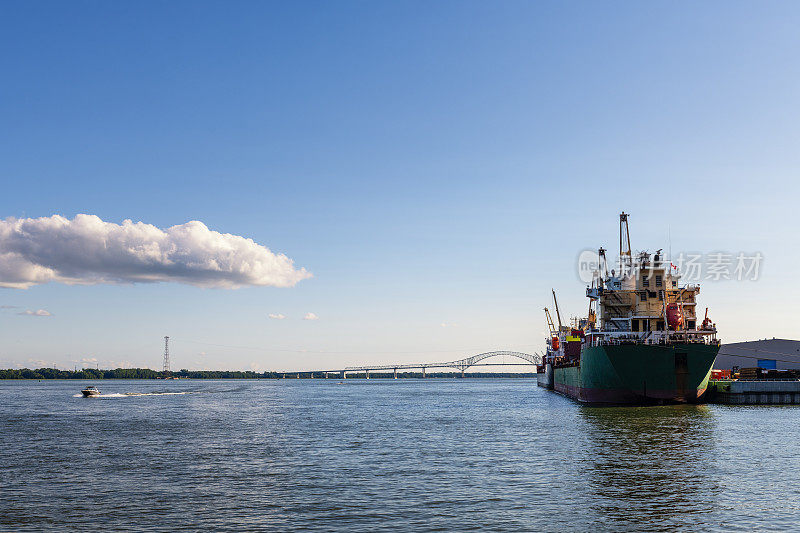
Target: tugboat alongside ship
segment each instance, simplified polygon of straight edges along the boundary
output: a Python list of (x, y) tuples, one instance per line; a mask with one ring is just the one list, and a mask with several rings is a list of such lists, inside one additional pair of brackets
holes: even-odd
[(680, 275), (675, 266), (664, 260), (660, 250), (653, 255), (643, 251), (634, 259), (631, 251), (627, 213), (620, 214), (620, 256), (618, 268), (609, 272), (604, 248), (598, 249), (598, 264), (590, 287), (586, 289), (589, 305), (586, 318), (573, 318), (570, 324), (563, 325), (554, 290), (553, 295), (557, 320), (556, 326), (549, 310), (545, 308), (550, 334), (547, 340), (546, 353), (538, 370), (538, 384), (583, 403), (641, 405), (671, 403), (697, 403), (703, 398), (720, 344), (716, 336), (716, 327), (708, 318), (708, 309), (703, 321), (698, 325), (696, 310), (699, 285), (680, 285)]

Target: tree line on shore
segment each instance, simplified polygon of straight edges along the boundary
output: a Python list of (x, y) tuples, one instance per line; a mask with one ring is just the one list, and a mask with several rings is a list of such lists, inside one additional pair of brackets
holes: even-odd
[[(166, 372), (143, 368), (94, 369), (90, 368), (78, 370), (62, 370), (54, 368), (44, 368), (32, 369), (25, 368), (21, 369), (0, 369), (0, 379), (69, 379), (92, 380), (115, 379), (163, 379), (169, 377), (188, 379), (302, 379), (314, 378), (318, 379), (325, 378), (324, 372), (294, 372), (290, 373), (269, 371), (262, 372), (227, 370), (204, 370), (192, 371), (185, 369), (173, 372)], [(494, 377), (515, 378), (534, 377), (533, 373), (490, 373), (467, 373), (465, 377), (478, 377), (489, 378)], [(453, 378), (461, 375), (453, 372), (428, 372), (426, 377), (433, 378)], [(398, 374), (398, 378), (422, 378), (421, 372), (404, 372)], [(393, 378), (393, 373), (379, 373), (371, 372), (370, 378)], [(366, 378), (364, 373), (348, 374), (347, 379)], [(330, 373), (330, 378), (339, 378), (339, 373)]]
[(62, 370), (54, 368), (29, 369), (25, 368), (0, 370), (0, 379), (80, 379), (91, 380), (114, 379), (163, 379), (167, 377), (202, 379), (242, 379), (281, 378), (280, 374), (273, 372), (267, 372), (259, 373), (251, 371), (215, 371), (211, 370), (197, 371), (191, 371), (184, 369), (174, 372), (166, 372), (143, 368), (96, 369), (89, 368), (76, 370)]

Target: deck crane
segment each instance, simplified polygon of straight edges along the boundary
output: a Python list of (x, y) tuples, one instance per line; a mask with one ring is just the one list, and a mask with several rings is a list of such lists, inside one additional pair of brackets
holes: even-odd
[(705, 316), (701, 326), (701, 329), (706, 331), (714, 329), (714, 325), (708, 317), (708, 307), (706, 307), (705, 312)]
[(557, 333), (550, 313), (547, 307), (545, 307), (544, 310), (550, 334), (551, 337), (555, 335)]
[(608, 278), (608, 267), (607, 263), (606, 250), (601, 247), (598, 250), (598, 272), (599, 280), (598, 287), (603, 287), (604, 280)]
[[(596, 325), (596, 298), (590, 297), (589, 302), (587, 318), (587, 328), (589, 332), (594, 329)], [(592, 280), (591, 288), (594, 289), (595, 285), (595, 279)], [(601, 278), (598, 283), (599, 286), (602, 282), (602, 278)]]
[(628, 214), (622, 212), (620, 215), (620, 262), (621, 276), (629, 273), (632, 269), (633, 265), (628, 223)]
[(559, 308), (557, 303), (556, 294), (554, 290), (555, 289), (551, 289), (553, 296), (556, 314), (557, 316), (559, 328), (558, 331), (560, 331), (563, 329), (562, 320), (561, 320)]

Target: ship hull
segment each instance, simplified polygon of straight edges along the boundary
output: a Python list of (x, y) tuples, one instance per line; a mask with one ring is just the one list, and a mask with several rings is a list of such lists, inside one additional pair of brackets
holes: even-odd
[(578, 401), (591, 404), (616, 404), (643, 405), (663, 403), (696, 403), (702, 400), (719, 346), (692, 343), (667, 345), (643, 345), (639, 344), (586, 347), (581, 352), (579, 364), (553, 368), (553, 389)]

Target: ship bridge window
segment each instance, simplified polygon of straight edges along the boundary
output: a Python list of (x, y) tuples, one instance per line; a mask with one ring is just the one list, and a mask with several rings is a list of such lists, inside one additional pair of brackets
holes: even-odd
[(646, 276), (642, 278), (642, 283), (643, 287), (649, 287), (649, 277)]
[(662, 277), (661, 275), (656, 275), (656, 278), (655, 283), (656, 287), (662, 287), (663, 284)]
[(640, 301), (647, 301), (647, 291), (642, 291), (640, 294)]
[(677, 287), (677, 281), (673, 280), (672, 282), (672, 286), (673, 288)]
[(664, 298), (664, 292), (665, 291), (662, 290), (658, 291), (658, 296), (659, 300), (663, 300)]

